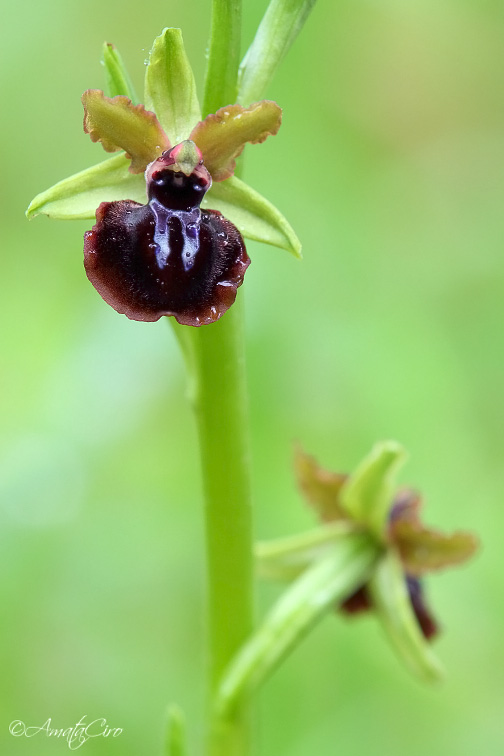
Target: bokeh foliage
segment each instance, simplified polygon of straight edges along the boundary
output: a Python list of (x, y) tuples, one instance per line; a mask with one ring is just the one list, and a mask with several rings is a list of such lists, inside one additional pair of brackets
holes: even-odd
[[(292, 443), (297, 439), (331, 469), (351, 470), (376, 439), (397, 437), (412, 453), (404, 482), (423, 489), (427, 520), (436, 526), (477, 530), (485, 547), (472, 565), (428, 582), (431, 599), (446, 628), (437, 648), (450, 674), (440, 689), (423, 689), (397, 664), (372, 617), (353, 621), (329, 617), (276, 676), (261, 697), (261, 756), (351, 753), (472, 756), (477, 750), (488, 756), (502, 752), (502, 573), (504, 405), (502, 211), (504, 196), (504, 16), (500, 3), (477, 0), (344, 0), (319, 3), (267, 94), (285, 108), (282, 128), (245, 167), (246, 179), (288, 215), (305, 247), (301, 264), (282, 251), (250, 243), (252, 262), (242, 293), (246, 298), (257, 534), (266, 539), (314, 524), (293, 482)], [(1, 286), (0, 451), (1, 751), (52, 756), (67, 746), (42, 738), (13, 740), (6, 730), (11, 719), (68, 728), (84, 713), (125, 729), (116, 741), (96, 740), (83, 746), (91, 756), (159, 752), (165, 704), (175, 698), (187, 709), (196, 746), (202, 707), (203, 542), (195, 431), (184, 393), (183, 365), (167, 323), (131, 323), (107, 307), (84, 278), (81, 237), (88, 223), (25, 222), (23, 211), (36, 192), (104, 157), (82, 132), (81, 92), (105, 83), (98, 61), (103, 39), (117, 43), (139, 90), (149, 46), (164, 25), (181, 26), (193, 66), (201, 86), (209, 15), (208, 3), (158, 0), (146, 4), (48, 1), (10, 7), (1, 50), (4, 99)], [(266, 4), (244, 0), (244, 48)]]

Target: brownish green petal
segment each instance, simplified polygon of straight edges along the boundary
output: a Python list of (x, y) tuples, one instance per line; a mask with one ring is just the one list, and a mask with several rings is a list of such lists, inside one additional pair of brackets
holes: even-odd
[(442, 568), (459, 564), (470, 558), (476, 551), (478, 544), (476, 537), (470, 533), (462, 531), (458, 531), (448, 534), (410, 522), (397, 521), (393, 526), (392, 531), (394, 540), (407, 573), (418, 576), (428, 571), (437, 570)]
[(295, 468), (298, 484), (311, 505), (321, 520), (325, 522), (332, 522), (343, 519), (348, 519), (348, 515), (340, 505), (339, 497), (341, 489), (348, 476), (328, 471), (319, 466), (315, 458), (305, 453), (301, 448), (297, 448), (295, 456)]
[(445, 534), (435, 529), (427, 527), (421, 522), (420, 515), (422, 503), (420, 496), (416, 492), (409, 490), (403, 490), (396, 496), (390, 516), (389, 529), (389, 536), (394, 543), (400, 555), (405, 570), (409, 575), (418, 576), (426, 572), (436, 570), (464, 562), (474, 554), (478, 546), (478, 540), (473, 534), (462, 531), (456, 531), (450, 534)]
[(263, 100), (246, 108), (240, 105), (229, 105), (208, 116), (193, 129), (189, 138), (195, 142), (203, 154), (205, 164), (215, 181), (221, 181), (232, 176), (235, 168), (235, 158), (240, 155), (247, 141), (253, 144), (262, 142), (270, 135), (276, 135), (281, 125), (282, 109), (273, 101)]
[(146, 110), (143, 105), (133, 105), (130, 99), (124, 96), (109, 98), (100, 90), (87, 90), (82, 97), (84, 108), (84, 130), (94, 142), (100, 141), (107, 152), (124, 150), (131, 159), (130, 173), (142, 173), (148, 165), (170, 147), (169, 141), (154, 113)]

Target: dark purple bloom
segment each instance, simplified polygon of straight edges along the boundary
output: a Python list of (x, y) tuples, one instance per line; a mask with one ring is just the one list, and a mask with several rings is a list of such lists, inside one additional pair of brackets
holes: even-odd
[(96, 212), (97, 223), (85, 236), (84, 250), (85, 266), (88, 278), (106, 302), (119, 312), (134, 320), (155, 321), (166, 315), (175, 317), (178, 322), (185, 325), (198, 326), (214, 322), (233, 304), (238, 287), (250, 262), (241, 236), (235, 226), (217, 211), (200, 209), (200, 204), (212, 181), (210, 174), (203, 164), (201, 153), (192, 141), (187, 140), (165, 152), (146, 169), (148, 204), (144, 205), (128, 200), (101, 204)]

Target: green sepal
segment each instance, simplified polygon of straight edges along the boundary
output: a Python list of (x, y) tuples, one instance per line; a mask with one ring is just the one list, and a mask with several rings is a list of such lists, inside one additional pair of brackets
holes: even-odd
[(324, 557), (313, 564), (287, 589), (270, 611), (259, 628), (244, 645), (231, 663), (220, 684), (214, 705), (217, 718), (225, 718), (244, 699), (249, 697), (271, 674), (281, 662), (301, 641), (326, 613), (343, 601), (368, 579), (379, 553), (377, 546), (367, 536), (352, 534), (338, 540)]
[(105, 69), (107, 88), (107, 96), (112, 97), (120, 95), (128, 97), (136, 105), (138, 101), (131, 79), (127, 71), (122, 58), (118, 50), (113, 44), (105, 42), (103, 48), (103, 52), (102, 63)]
[(165, 745), (165, 756), (187, 756), (188, 752), (186, 735), (185, 718), (183, 713), (179, 706), (173, 704), (168, 707), (167, 716), (166, 736)]
[(256, 101), (262, 98), (270, 81), (305, 22), (316, 0), (271, 0), (253, 41), (240, 66), (239, 77), (239, 91), (238, 102), (247, 104)]
[(108, 202), (129, 199), (145, 204), (147, 200), (144, 175), (134, 175), (129, 172), (130, 161), (123, 154), (119, 154), (59, 182), (33, 199), (26, 212), (28, 218), (41, 214), (57, 219), (82, 219), (95, 218), (96, 210), (102, 201)]
[(215, 182), (203, 200), (202, 206), (206, 209), (214, 209), (219, 211), (235, 225), (244, 237), (282, 248), (301, 258), (301, 244), (293, 229), (285, 218), (275, 206), (241, 180), (234, 176), (222, 182)]
[(188, 138), (193, 127), (201, 118), (201, 114), (193, 72), (185, 51), (181, 30), (176, 28), (166, 28), (155, 40), (151, 50), (145, 78), (144, 104), (147, 110), (154, 111), (173, 146)]
[(316, 560), (329, 552), (335, 542), (357, 531), (357, 527), (349, 521), (340, 521), (326, 524), (318, 528), (298, 534), (269, 541), (255, 543), (254, 551), (258, 574), (261, 578), (274, 581), (290, 582), (295, 579)]
[(386, 541), (386, 526), (394, 495), (396, 474), (406, 458), (406, 453), (401, 445), (393, 441), (388, 441), (377, 444), (343, 485), (340, 494), (340, 504), (348, 513), (353, 520), (367, 527), (381, 541)]
[(422, 633), (414, 613), (408, 592), (401, 561), (393, 549), (389, 548), (375, 570), (368, 584), (368, 588), (374, 608), (385, 632), (394, 649), (411, 672), (425, 682), (436, 682), (444, 678), (444, 671), (440, 662), (429, 646)]

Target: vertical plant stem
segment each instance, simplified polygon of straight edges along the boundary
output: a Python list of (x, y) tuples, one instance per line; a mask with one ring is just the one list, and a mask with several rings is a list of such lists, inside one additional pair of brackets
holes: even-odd
[(271, 0), (257, 31), (256, 35), (243, 60), (240, 67), (239, 86), (239, 102), (245, 104), (258, 100), (262, 97), (274, 74), (302, 28), (316, 0)]
[(208, 62), (205, 83), (205, 92), (203, 106), (203, 116), (216, 112), (219, 108), (237, 102), (237, 82), (240, 59), (241, 13), (241, 0), (213, 0)]
[[(212, 702), (224, 671), (238, 650), (251, 633), (253, 624), (253, 583), (252, 516), (250, 494), (247, 401), (246, 397), (242, 305), (241, 297), (221, 320), (209, 327), (198, 328), (194, 335), (196, 383), (196, 409), (200, 441), (206, 504), (205, 510), (207, 551), (210, 670), (210, 693)], [(245, 756), (249, 751), (250, 732), (247, 712), (243, 706), (225, 728), (210, 733), (210, 753), (214, 756)]]
[[(250, 715), (245, 701), (231, 717), (216, 724), (212, 718), (215, 696), (224, 671), (253, 630), (253, 564), (247, 398), (246, 392), (242, 302), (240, 295), (232, 308), (217, 323), (190, 330), (189, 361), (192, 365), (194, 398), (199, 434), (204, 484), (207, 560), (209, 664), (209, 756), (249, 756), (251, 745)], [(204, 115), (236, 100), (241, 28), (241, 0), (213, 0), (209, 53), (204, 96)]]
[[(205, 499), (206, 544), (207, 550), (209, 670), (209, 711), (213, 710), (213, 702), (224, 670), (253, 630), (253, 567), (247, 406), (243, 338), (242, 305), (239, 299), (218, 323), (190, 330), (190, 348), (189, 363), (192, 367), (193, 393), (200, 443)], [(245, 756), (250, 753), (250, 720), (248, 707), (245, 703), (229, 720), (219, 723), (218, 729), (210, 723), (208, 754), (212, 756)]]

